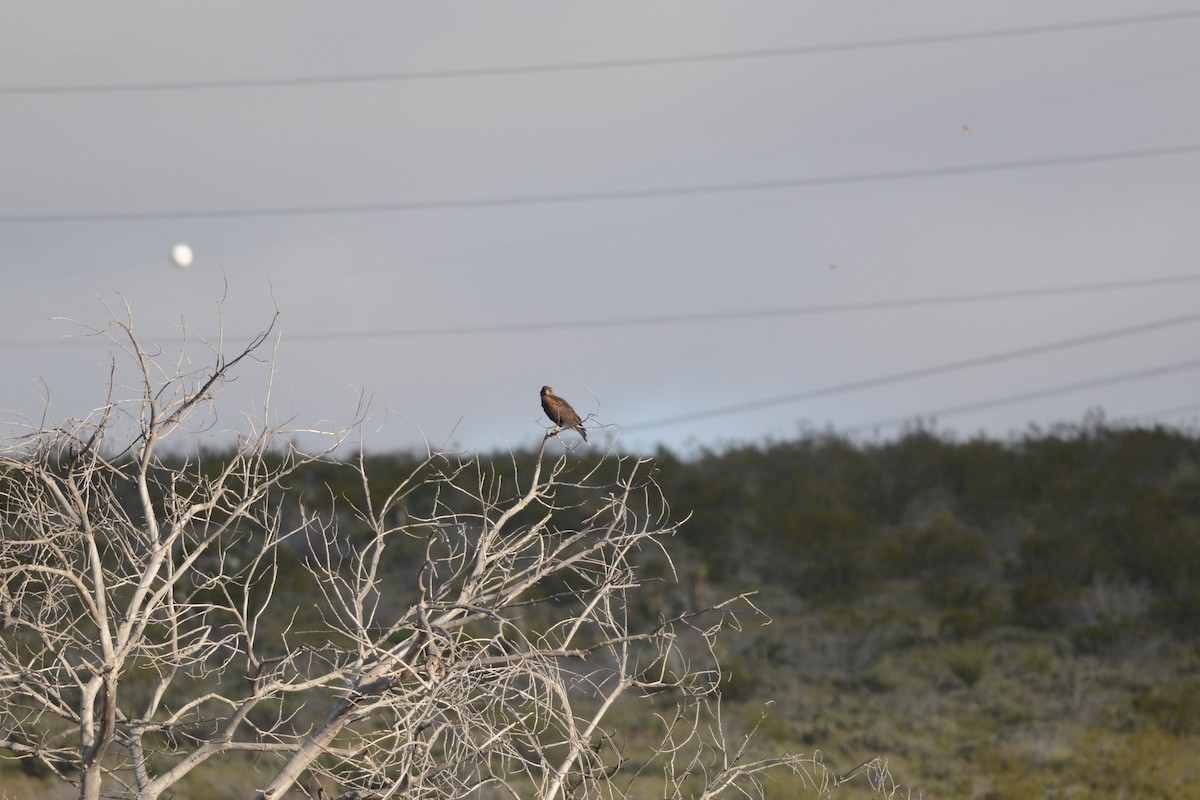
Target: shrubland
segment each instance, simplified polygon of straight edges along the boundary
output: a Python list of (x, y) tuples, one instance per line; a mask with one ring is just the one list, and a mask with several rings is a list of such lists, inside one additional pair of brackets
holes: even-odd
[(694, 452), (633, 455), (532, 431), (528, 449), (493, 454), (373, 453), (355, 425), (323, 432), (328, 448), (308, 451), (267, 411), (246, 417), (232, 448), (167, 447), (172, 436), (203, 433), (217, 425), (215, 398), (240, 369), (256, 365), (272, 374), (263, 335), (229, 357), (205, 344), (170, 358), (141, 344), (128, 320), (105, 333), (136, 369), (84, 420), (36, 421), (6, 443), (0, 466), (0, 797), (282, 797), (289, 792), (349, 800), (394, 797), (967, 797), (1178, 798), (1200, 791), (1200, 439), (1191, 431), (1086, 423), (992, 441), (914, 429), (887, 441), (853, 441), (829, 433)]

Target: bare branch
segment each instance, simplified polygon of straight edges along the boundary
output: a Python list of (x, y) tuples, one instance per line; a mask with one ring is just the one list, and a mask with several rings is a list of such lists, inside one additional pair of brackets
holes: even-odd
[[(274, 359), (265, 349), (275, 322), (227, 359), (219, 339), (195, 367), (186, 348), (171, 357), (139, 340), (128, 307), (105, 335), (130, 363), (137, 378), (126, 387), (113, 366), (107, 400), (87, 420), (42, 425), (0, 449), (0, 748), (13, 758), (38, 760), (89, 800), (112, 795), (150, 800), (176, 792), (189, 775), (210, 762), (230, 765), (247, 780), (240, 792), (276, 800), (304, 783), (310, 796), (352, 798), (635, 797), (666, 787), (669, 797), (762, 796), (762, 781), (773, 771), (793, 771), (822, 795), (860, 774), (881, 791), (888, 781), (886, 762), (872, 761), (839, 778), (812, 756), (757, 754), (752, 729), (733, 732), (721, 718), (716, 638), (758, 613), (749, 594), (653, 621), (632, 612), (648, 559), (676, 574), (669, 540), (680, 525), (654, 482), (651, 462), (610, 452), (579, 458), (569, 449), (552, 456), (545, 436), (536, 452), (500, 463), (430, 452), (382, 484), (364, 450), (344, 461), (334, 451), (359, 426), (326, 431), (329, 449), (305, 453), (292, 438), (299, 433), (273, 421), (269, 398), (226, 452), (165, 452), (168, 436), (213, 426), (212, 399), (243, 369), (263, 367), (268, 399)], [(664, 725), (658, 743), (632, 756), (619, 727), (626, 710), (640, 704)]]

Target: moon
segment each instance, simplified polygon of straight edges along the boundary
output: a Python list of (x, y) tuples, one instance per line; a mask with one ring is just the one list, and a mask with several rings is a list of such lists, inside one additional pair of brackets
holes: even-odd
[(191, 247), (184, 243), (175, 244), (171, 251), (171, 259), (175, 266), (179, 268), (185, 268), (191, 265), (193, 261), (194, 255)]

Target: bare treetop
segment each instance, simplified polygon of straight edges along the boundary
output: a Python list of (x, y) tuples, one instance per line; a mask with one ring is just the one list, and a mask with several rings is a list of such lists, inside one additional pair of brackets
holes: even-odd
[[(535, 458), (513, 460), (511, 474), (499, 475), (481, 462), (430, 453), (385, 487), (371, 476), (366, 456), (337, 461), (330, 456), (354, 428), (328, 431), (330, 450), (304, 453), (264, 405), (227, 453), (164, 455), (163, 442), (180, 428), (211, 426), (213, 400), (245, 363), (271, 364), (266, 332), (228, 358), (217, 347), (200, 366), (143, 347), (127, 318), (113, 329), (140, 382), (124, 388), (114, 377), (108, 399), (87, 419), (68, 425), (43, 425), (7, 444), (0, 461), (0, 750), (78, 787), (79, 797), (159, 798), (220, 775), (241, 794), (268, 799), (302, 788), (313, 797), (370, 798), (534, 797), (545, 798), (758, 795), (765, 771), (791, 770), (819, 794), (840, 782), (815, 759), (792, 755), (752, 758), (749, 736), (734, 736), (720, 720), (715, 638), (750, 607), (746, 596), (705, 608), (685, 608), (644, 624), (632, 610), (646, 560), (661, 562), (673, 574), (670, 539), (680, 523), (655, 485), (650, 462), (609, 452), (586, 461), (547, 457), (545, 437)], [(362, 492), (305, 503), (322, 491), (313, 469), (349, 471)], [(881, 761), (866, 770), (881, 791), (890, 780)]]

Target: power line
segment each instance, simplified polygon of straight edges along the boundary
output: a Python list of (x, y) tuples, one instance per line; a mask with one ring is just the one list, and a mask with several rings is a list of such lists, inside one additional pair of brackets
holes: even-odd
[(806, 399), (854, 391), (987, 365), (1029, 357), (1200, 321), (1200, 312), (1166, 319), (1028, 347), (865, 379), (843, 383), (786, 395), (729, 405), (697, 412), (621, 426), (624, 431), (662, 427), (748, 411), (790, 404)]
[(1142, 424), (1168, 417), (1182, 416), (1200, 411), (1200, 403), (1193, 403), (1182, 406), (1178, 406), (1149, 413), (1135, 414), (1126, 414), (1111, 421), (1114, 423), (1135, 424)]
[(247, 208), (152, 211), (0, 214), (0, 223), (97, 222), (330, 215), (517, 207), (759, 192), (826, 186), (925, 179), (1144, 159), (1193, 154), (1200, 151), (1200, 143), (1175, 146), (1106, 152), (1077, 156), (1060, 156), (940, 167), (769, 180), (589, 191), (371, 203)]
[(591, 72), (608, 70), (784, 58), (975, 41), (1073, 32), (1194, 19), (1200, 16), (1200, 11), (1180, 11), (1101, 19), (1011, 27), (943, 34), (931, 34), (824, 44), (701, 53), (689, 55), (637, 57), (633, 58), (491, 67), (271, 78), (50, 85), (0, 87), (0, 95), (88, 94), (298, 87), (500, 77), (575, 72)]
[(695, 324), (700, 323), (908, 308), (1015, 299), (1192, 283), (1200, 281), (1200, 275), (1192, 274), (1126, 281), (1083, 284), (1007, 291), (908, 298), (893, 300), (819, 304), (803, 306), (665, 315), (658, 315), (519, 323), (504, 323), (363, 331), (297, 333), (288, 340), (339, 340), (522, 333), (555, 330), (605, 329), (653, 325)]
[(862, 430), (899, 424), (923, 417), (941, 418), (1007, 405), (1104, 386), (1144, 379), (1200, 367), (1200, 358), (1190, 360), (1073, 383), (987, 400), (949, 407), (924, 414), (892, 418), (871, 423), (844, 428), (841, 432), (850, 433)]
[[(675, 314), (583, 319), (520, 323), (497, 323), (478, 325), (439, 326), (353, 331), (309, 331), (286, 335), (286, 341), (333, 341), (527, 333), (556, 330), (607, 329), (653, 325), (657, 326), (774, 318), (928, 307), (1159, 287), (1200, 282), (1200, 274), (1185, 274), (1121, 281), (1097, 282), (1024, 289), (904, 298), (889, 300), (818, 304), (802, 306)], [(49, 340), (0, 340), (0, 348), (42, 348), (91, 345), (88, 339), (53, 339)], [(182, 336), (155, 340), (160, 344), (179, 344), (185, 341)]]
[(1137, 419), (1156, 419), (1164, 417), (1181, 415), (1190, 413), (1200, 411), (1200, 403), (1194, 403), (1183, 406), (1178, 406), (1167, 409), (1157, 411), (1149, 414), (1139, 415)]

